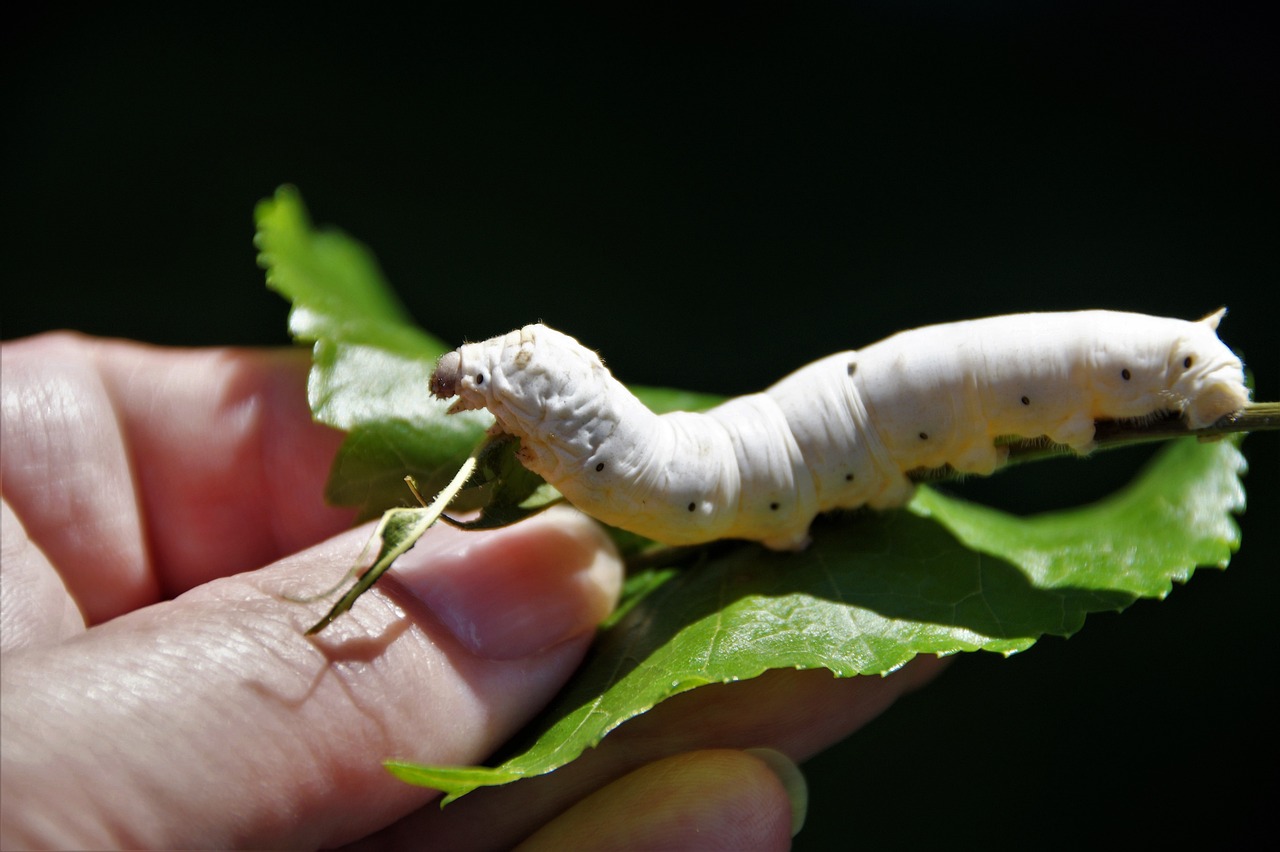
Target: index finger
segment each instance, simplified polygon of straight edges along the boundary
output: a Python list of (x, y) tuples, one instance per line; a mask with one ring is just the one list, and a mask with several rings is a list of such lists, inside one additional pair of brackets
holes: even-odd
[(350, 524), (354, 513), (324, 505), (324, 482), (341, 434), (311, 421), (305, 394), (308, 359), (302, 350), (175, 349), (53, 333), (4, 346), (3, 493), (29, 537), (56, 568), (91, 624), (171, 596), (219, 577), (255, 568), (323, 539)]

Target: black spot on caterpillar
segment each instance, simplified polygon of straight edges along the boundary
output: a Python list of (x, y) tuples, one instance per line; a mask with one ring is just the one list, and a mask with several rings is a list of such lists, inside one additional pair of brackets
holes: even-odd
[(429, 387), (440, 398), (459, 397), (450, 412), (486, 408), (496, 417), (495, 429), (521, 438), (520, 458), (582, 510), (608, 523), (669, 544), (692, 544), (723, 538), (755, 539), (774, 549), (803, 548), (814, 515), (835, 508), (902, 506), (914, 492), (907, 471), (949, 465), (961, 473), (990, 474), (1006, 460), (995, 440), (999, 436), (1045, 437), (1083, 454), (1092, 449), (1095, 420), (1145, 417), (1161, 411), (1179, 411), (1191, 428), (1205, 427), (1249, 402), (1241, 362), (1216, 336), (1225, 308), (1196, 322), (1112, 311), (1018, 314), (925, 327), (900, 333), (860, 350), (838, 353), (801, 368), (762, 392), (732, 399), (704, 413), (654, 414), (609, 373), (596, 354), (572, 338), (538, 323), (441, 356)]

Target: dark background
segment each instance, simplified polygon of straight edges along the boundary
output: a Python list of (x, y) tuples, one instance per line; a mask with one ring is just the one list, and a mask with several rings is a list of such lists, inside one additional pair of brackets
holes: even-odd
[[(1278, 399), (1275, 279), (1279, 226), (1276, 29), (1259, 15), (1197, 3), (1007, 3), (807, 4), (803, 10), (562, 6), (390, 15), (368, 6), (153, 12), (43, 10), (3, 30), (5, 339), (59, 327), (173, 344), (284, 344), (286, 305), (264, 287), (251, 242), (253, 204), (286, 181), (298, 185), (318, 222), (335, 223), (369, 243), (420, 324), (448, 341), (483, 338), (541, 318), (599, 349), (624, 381), (732, 393), (758, 389), (807, 360), (921, 324), (1021, 310), (1106, 307), (1193, 319), (1228, 304), (1222, 335), (1257, 372), (1258, 399)], [(1163, 602), (1140, 602), (1122, 615), (1097, 615), (1071, 640), (1047, 639), (1020, 656), (966, 655), (937, 683), (807, 766), (813, 805), (797, 849), (889, 846), (1064, 847), (1105, 840), (1238, 839), (1275, 804), (1277, 756), (1273, 689), (1280, 489), (1277, 434), (1257, 434), (1244, 445), (1252, 465), (1243, 549), (1227, 572), (1205, 570)], [(1103, 493), (1141, 463), (1136, 451), (1090, 462), (1032, 465), (965, 489), (1023, 512)]]

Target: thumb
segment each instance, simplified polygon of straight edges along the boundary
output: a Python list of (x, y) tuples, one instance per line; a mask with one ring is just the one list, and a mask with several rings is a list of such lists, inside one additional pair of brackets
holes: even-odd
[(390, 756), (442, 764), (476, 764), (519, 728), (552, 697), (582, 658), (597, 624), (615, 603), (622, 578), (617, 554), (601, 528), (570, 509), (554, 509), (519, 525), (485, 534), (436, 527), (345, 615), (316, 637), (303, 635), (330, 602), (303, 606), (283, 599), (329, 585), (349, 567), (370, 531), (355, 530), (260, 570), (210, 582), (176, 599), (121, 616), (62, 644), (6, 654), (3, 667), (4, 750), (0, 758), (3, 845), (81, 847), (334, 846), (385, 826), (439, 794), (392, 779), (379, 764)]

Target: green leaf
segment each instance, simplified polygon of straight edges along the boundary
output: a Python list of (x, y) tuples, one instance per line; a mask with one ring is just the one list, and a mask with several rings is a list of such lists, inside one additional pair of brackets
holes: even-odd
[(1088, 613), (1122, 609), (1139, 597), (1164, 597), (1174, 581), (1186, 581), (1198, 564), (1225, 566), (1240, 541), (1231, 513), (1244, 507), (1238, 476), (1245, 464), (1233, 441), (1206, 444), (1185, 439), (1169, 446), (1131, 487), (1092, 507), (1022, 519), (922, 488), (907, 510), (878, 513), (866, 511), (818, 520), (810, 549), (798, 554), (771, 553), (750, 545), (717, 547), (680, 570), (654, 569), (636, 584), (643, 597), (604, 630), (572, 683), (497, 768), (419, 766), (401, 759), (387, 765), (398, 778), (445, 791), (447, 802), (476, 788), (549, 772), (596, 745), (611, 729), (667, 698), (700, 685), (752, 678), (771, 668), (826, 668), (839, 676), (889, 673), (917, 655), (983, 650), (1009, 654), (1030, 648), (1041, 635), (1069, 636), (1080, 628)]
[(348, 433), (331, 470), (325, 497), (337, 505), (359, 506), (362, 519), (375, 517), (389, 507), (405, 504), (410, 499), (402, 479), (412, 475), (425, 492), (433, 493), (444, 486), (493, 420), (485, 411), (447, 415), (448, 404), (429, 396), (426, 385), (437, 358), (451, 348), (415, 326), (384, 280), (375, 260), (365, 247), (339, 231), (314, 229), (297, 190), (283, 186), (273, 198), (260, 201), (255, 212), (260, 265), (266, 269), (268, 285), (292, 302), (289, 325), (296, 340), (315, 343), (308, 392), (314, 418)]
[(366, 247), (339, 231), (314, 229), (297, 189), (285, 185), (270, 199), (261, 200), (255, 210), (259, 263), (266, 271), (267, 285), (291, 301), (290, 332), (299, 340), (363, 344), (410, 358), (437, 357), (449, 348), (414, 325), (409, 316), (384, 279), (375, 259)]
[(473, 530), (492, 529), (516, 523), (538, 513), (563, 500), (559, 492), (521, 464), (515, 455), (520, 443), (518, 438), (504, 434), (488, 439), (477, 451), (477, 469), (466, 485), (466, 489), (476, 489), (475, 499), (482, 507), (479, 516), (469, 521), (459, 521), (444, 515), (445, 521), (460, 529)]
[[(1226, 567), (1241, 538), (1233, 514), (1245, 510), (1245, 494), (1240, 478), (1247, 468), (1236, 439), (1204, 444), (1188, 437), (1168, 444), (1150, 468), (1126, 488), (1088, 507), (1020, 519), (977, 504), (949, 500), (936, 492), (922, 490), (910, 508), (923, 517), (934, 517), (968, 547), (1020, 565), (1038, 587), (1102, 588), (1136, 597), (1163, 598), (1172, 590), (1172, 581), (1188, 582), (1197, 566)], [(1062, 631), (1046, 631), (1067, 635), (1080, 627), (1078, 621)]]
[(632, 392), (653, 411), (660, 413), (672, 411), (700, 411), (710, 408), (724, 400), (721, 396), (666, 388), (644, 387), (631, 387)]

